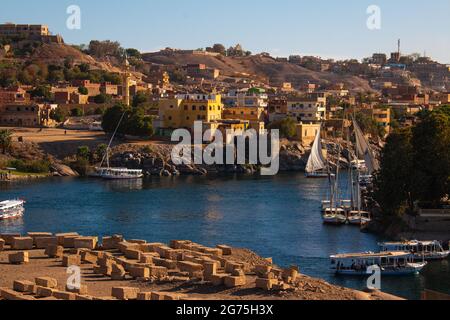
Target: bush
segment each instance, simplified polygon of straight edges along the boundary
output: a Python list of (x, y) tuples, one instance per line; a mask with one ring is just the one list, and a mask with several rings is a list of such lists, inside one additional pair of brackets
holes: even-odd
[(297, 121), (292, 118), (286, 118), (284, 119), (275, 121), (271, 123), (267, 128), (271, 130), (276, 129), (280, 130), (280, 137), (283, 138), (291, 138), (295, 137), (297, 133), (296, 130)]
[(80, 108), (75, 108), (71, 110), (71, 116), (75, 117), (79, 117), (83, 116), (84, 113), (82, 109)]
[(50, 162), (46, 160), (39, 160), (25, 161), (18, 159), (13, 160), (9, 161), (8, 166), (16, 169), (20, 172), (31, 173), (48, 173), (50, 170)]

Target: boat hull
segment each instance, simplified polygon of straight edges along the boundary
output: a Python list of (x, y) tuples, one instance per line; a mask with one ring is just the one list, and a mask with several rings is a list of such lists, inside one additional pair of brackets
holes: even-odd
[(324, 216), (323, 217), (323, 222), (324, 224), (335, 225), (342, 225), (347, 223), (347, 219), (345, 216), (341, 215), (336, 215), (328, 216), (330, 215), (326, 215)]
[[(426, 262), (422, 263), (418, 263), (410, 264), (405, 268), (391, 269), (381, 269), (381, 276), (405, 276), (416, 275), (420, 273), (421, 271), (427, 264)], [(336, 275), (351, 276), (365, 276), (363, 277), (369, 276), (373, 274), (373, 272), (368, 272), (364, 270), (335, 270)]]

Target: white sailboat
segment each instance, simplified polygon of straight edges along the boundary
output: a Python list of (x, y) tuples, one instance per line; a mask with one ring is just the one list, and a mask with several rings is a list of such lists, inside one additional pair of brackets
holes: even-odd
[[(109, 158), (109, 152), (114, 138), (125, 115), (125, 112), (124, 112), (114, 132), (108, 145), (104, 156), (100, 165), (100, 167), (96, 167), (94, 173), (90, 175), (92, 176), (110, 180), (140, 179), (143, 177), (143, 172), (139, 169), (117, 168), (110, 167)], [(107, 167), (102, 167), (106, 159)]]
[(311, 150), (311, 154), (310, 154), (306, 168), (306, 177), (311, 178), (328, 178), (328, 172), (326, 171), (327, 165), (326, 161), (323, 156), (322, 148), (321, 133), (321, 127), (320, 127), (317, 134)]
[(364, 160), (364, 174), (359, 175), (359, 181), (363, 186), (368, 185), (372, 183), (373, 175), (374, 172), (379, 170), (380, 166), (378, 160), (377, 160), (369, 143), (365, 137), (363, 132), (357, 122), (353, 119), (353, 123), (356, 139), (356, 155), (359, 160)]

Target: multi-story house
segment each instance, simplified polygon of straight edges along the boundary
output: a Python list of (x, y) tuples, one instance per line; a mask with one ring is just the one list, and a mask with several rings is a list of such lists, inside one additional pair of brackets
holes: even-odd
[(288, 116), (295, 118), (299, 121), (306, 122), (318, 122), (322, 121), (326, 119), (326, 108), (327, 98), (323, 95), (314, 94), (312, 95), (308, 95), (304, 97), (294, 98), (287, 101)]

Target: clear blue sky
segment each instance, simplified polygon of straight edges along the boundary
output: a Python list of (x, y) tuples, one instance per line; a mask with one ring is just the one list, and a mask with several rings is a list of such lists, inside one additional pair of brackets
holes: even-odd
[[(155, 51), (164, 47), (189, 49), (209, 46), (215, 43), (222, 43), (228, 46), (240, 43), (247, 49), (256, 52), (266, 51), (278, 56), (287, 56), (291, 54), (310, 54), (338, 58), (362, 58), (374, 52), (390, 52), (396, 50), (397, 39), (402, 38), (402, 53), (425, 52), (442, 63), (450, 63), (450, 0), (341, 0), (229, 0), (223, 1), (211, 0), (32, 0), (0, 0), (0, 22), (31, 23), (48, 24), (53, 33), (61, 33), (67, 42), (75, 44), (88, 43), (91, 39), (106, 40), (117, 40), (125, 47), (133, 47), (143, 51)], [(66, 28), (66, 8), (72, 4), (80, 5), (82, 15), (82, 30), (70, 30)], [(371, 31), (366, 28), (367, 8), (371, 4), (379, 5), (382, 15), (381, 30)]]

